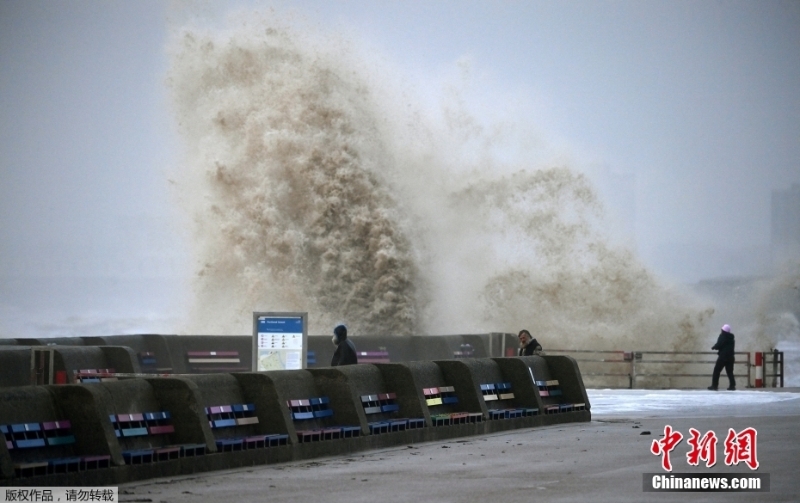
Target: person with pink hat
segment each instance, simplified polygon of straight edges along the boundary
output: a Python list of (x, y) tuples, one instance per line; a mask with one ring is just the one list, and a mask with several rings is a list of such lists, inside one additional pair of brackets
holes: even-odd
[(735, 340), (734, 335), (731, 331), (730, 325), (726, 324), (722, 326), (720, 334), (716, 343), (711, 350), (718, 350), (718, 358), (715, 365), (712, 376), (712, 385), (707, 389), (712, 390), (717, 390), (720, 376), (722, 370), (724, 367), (729, 381), (729, 386), (727, 389), (732, 391), (736, 388), (733, 370), (735, 358)]

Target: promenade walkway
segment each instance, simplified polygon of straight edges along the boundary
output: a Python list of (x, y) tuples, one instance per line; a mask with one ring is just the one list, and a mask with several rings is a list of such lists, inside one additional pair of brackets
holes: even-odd
[[(593, 422), (512, 431), (495, 435), (405, 446), (355, 455), (257, 467), (171, 479), (152, 480), (120, 486), (120, 502), (154, 503), (339, 502), (345, 503), (404, 502), (490, 502), (505, 503), (539, 501), (557, 502), (726, 501), (796, 501), (800, 492), (800, 427), (800, 388), (782, 390), (721, 392), (700, 391), (590, 390)], [(666, 424), (685, 436), (670, 454), (674, 473), (701, 473), (770, 474), (770, 493), (737, 494), (729, 492), (657, 493), (643, 492), (643, 473), (664, 473), (660, 457), (649, 452), (652, 441), (663, 437)], [(749, 427), (756, 428), (758, 469), (754, 472), (744, 462), (736, 466), (725, 465), (723, 444), (729, 429), (739, 432)], [(707, 469), (703, 460), (698, 467), (688, 465), (686, 457), (690, 427), (702, 432), (714, 431), (718, 439), (716, 466)]]

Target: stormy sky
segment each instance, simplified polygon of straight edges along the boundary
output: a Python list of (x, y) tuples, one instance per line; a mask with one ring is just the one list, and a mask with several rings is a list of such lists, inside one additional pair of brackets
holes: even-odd
[(536, 128), (548, 147), (593, 178), (630, 244), (654, 272), (680, 282), (770, 272), (770, 191), (787, 189), (800, 178), (800, 1), (620, 2), (309, 1), (283, 2), (130, 2), (10, 0), (0, 3), (0, 313), (6, 318), (59, 305), (84, 317), (90, 311), (101, 327), (107, 312), (137, 312), (131, 330), (161, 324), (188, 294), (187, 222), (176, 206), (169, 173), (181, 156), (165, 83), (169, 61), (166, 51), (170, 30), (195, 16), (220, 25), (227, 11), (243, 6), (270, 9), (323, 31), (341, 31), (399, 69), (423, 100), (434, 105), (443, 85), (467, 60), (473, 73), (463, 96), (478, 119), (494, 120), (511, 114)]

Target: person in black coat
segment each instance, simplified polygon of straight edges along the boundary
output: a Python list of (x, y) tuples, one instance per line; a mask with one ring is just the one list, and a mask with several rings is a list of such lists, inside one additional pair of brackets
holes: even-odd
[(356, 348), (352, 341), (347, 338), (347, 329), (345, 325), (338, 325), (334, 330), (333, 342), (337, 347), (332, 359), (331, 366), (349, 365), (358, 363), (357, 359)]
[(728, 390), (735, 390), (735, 381), (733, 371), (735, 356), (735, 338), (729, 325), (725, 324), (722, 328), (716, 344), (711, 348), (718, 351), (718, 358), (713, 371), (712, 378), (712, 385), (707, 389), (712, 390), (717, 390), (721, 371), (724, 367), (729, 381), (729, 385)]
[(530, 356), (536, 354), (537, 351), (541, 351), (542, 347), (535, 338), (532, 337), (529, 331), (524, 329), (519, 332), (518, 336), (520, 343), (520, 347), (518, 351), (518, 356)]

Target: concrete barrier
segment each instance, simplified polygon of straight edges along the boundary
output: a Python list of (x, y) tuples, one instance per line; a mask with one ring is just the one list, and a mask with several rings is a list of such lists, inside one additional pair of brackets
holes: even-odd
[[(488, 334), (472, 335), (414, 336), (379, 336), (359, 335), (351, 338), (356, 347), (357, 352), (373, 352), (385, 348), (391, 362), (431, 361), (436, 360), (451, 359), (467, 345), (472, 349), (471, 357), (478, 358), (485, 358), (492, 354), (490, 346), (492, 337)], [(336, 347), (331, 343), (331, 335), (325, 336), (308, 336), (308, 350), (314, 352), (316, 359), (315, 367), (328, 367)]]
[(179, 337), (174, 335), (168, 336), (153, 334), (142, 334), (138, 335), (126, 335), (91, 337), (82, 337), (85, 346), (121, 346), (131, 348), (135, 354), (143, 373), (172, 373), (173, 360), (167, 342), (168, 338)]
[(68, 382), (72, 383), (76, 382), (75, 371), (85, 370), (112, 369), (117, 373), (140, 373), (141, 369), (136, 356), (131, 348), (120, 346), (53, 346), (54, 356), (54, 372), (65, 371)]
[[(335, 455), (420, 442), (433, 441), (564, 422), (590, 420), (589, 404), (576, 362), (568, 357), (481, 358), (358, 365), (318, 369), (160, 377), (122, 378), (115, 382), (0, 388), (0, 425), (69, 421), (74, 440), (59, 450), (18, 448), (12, 435), (0, 449), (0, 485), (45, 486), (89, 486), (118, 484), (136, 480)], [(23, 475), (19, 468), (22, 463), (84, 457), (107, 456), (109, 466), (84, 469), (78, 463), (65, 473), (49, 472)], [(106, 358), (100, 348), (65, 347), (56, 349), (64, 361), (86, 363), (85, 358)], [(240, 405), (235, 424), (230, 424), (231, 415), (213, 416), (212, 407)], [(551, 381), (550, 391), (559, 390), (560, 395), (541, 396), (535, 380)], [(175, 446), (203, 446), (202, 453), (183, 456)], [(548, 407), (584, 403), (582, 410), (560, 409), (550, 414), (544, 412)], [(496, 398), (487, 401), (486, 384), (499, 384)], [(536, 410), (539, 414), (503, 416), (502, 411)], [(317, 399), (316, 409), (297, 407), (297, 401)], [(378, 423), (405, 425), (402, 429), (377, 428)], [(311, 435), (314, 431), (327, 432), (331, 437)], [(408, 428), (410, 417), (420, 428)], [(266, 437), (275, 440), (274, 444), (262, 442)], [(380, 396), (380, 407), (373, 399)]]
[(9, 345), (7, 346), (0, 346), (0, 368), (2, 368), (2, 372), (0, 372), (0, 388), (4, 387), (23, 386), (31, 384), (31, 352), (30, 347), (18, 345)]
[(498, 405), (481, 399), (482, 395), (481, 385), (508, 383), (514, 397), (505, 400), (501, 400), (502, 404), (511, 407), (542, 410), (542, 405), (530, 376), (524, 363), (515, 358), (509, 359), (472, 359), (438, 362), (446, 372), (451, 380), (461, 379), (474, 390), (473, 395), (478, 397), (478, 404), (483, 412), (489, 417), (488, 411), (490, 406)]
[(16, 339), (17, 343), (21, 345), (32, 346), (53, 346), (57, 345), (62, 346), (81, 346), (85, 344), (82, 337), (55, 337), (53, 338), (20, 338)]
[[(390, 364), (360, 364), (333, 368), (315, 369), (310, 371), (322, 385), (320, 386), (340, 401), (346, 400), (354, 405), (347, 407), (347, 415), (344, 420), (354, 421), (361, 425), (363, 435), (370, 435), (369, 423), (393, 418), (423, 418), (423, 412), (413, 386), (409, 382), (408, 378), (392, 380), (390, 370), (396, 366)], [(396, 396), (397, 411), (393, 413), (379, 413), (375, 416), (365, 413), (362, 396), (388, 394), (393, 392)]]
[(229, 351), (237, 353), (238, 362), (222, 364), (208, 367), (212, 372), (227, 372), (219, 369), (237, 369), (241, 371), (249, 371), (252, 367), (252, 346), (253, 340), (251, 336), (192, 336), (164, 336), (172, 359), (171, 366), (175, 374), (202, 373), (208, 373), (200, 370), (190, 362), (190, 352), (210, 352)]
[[(574, 421), (590, 420), (590, 404), (577, 363), (573, 358), (565, 356), (530, 356), (516, 358), (527, 366), (532, 379), (537, 386), (537, 394), (543, 405), (546, 424), (550, 424)], [(551, 413), (551, 407), (559, 406), (557, 411)], [(547, 396), (541, 383), (546, 383)]]
[[(26, 346), (52, 345), (56, 348), (118, 346), (127, 347), (132, 350), (141, 372), (162, 374), (167, 373), (181, 374), (244, 371), (252, 369), (252, 336), (233, 336), (193, 335), (189, 336), (146, 334), (85, 337), (4, 339), (0, 341), (7, 345)], [(351, 337), (359, 352), (387, 351), (390, 362), (425, 361), (450, 359), (458, 356), (469, 346), (468, 357), (483, 358), (499, 353), (497, 347), (502, 341), (502, 337), (493, 338), (491, 334), (462, 335), (428, 336), (378, 336), (360, 335)], [(314, 354), (316, 362), (312, 368), (328, 367), (335, 350), (330, 335), (308, 336), (308, 350)], [(237, 363), (225, 363), (217, 365), (191, 365), (189, 352), (216, 352), (221, 351), (236, 352)], [(89, 362), (82, 368), (108, 368), (91, 366)]]
[[(114, 480), (113, 470), (110, 465), (113, 461), (111, 437), (104, 430), (99, 405), (94, 399), (93, 390), (87, 387), (66, 385), (62, 386), (30, 386), (6, 389), (1, 394), (3, 406), (0, 421), (9, 431), (13, 426), (27, 426), (24, 430), (6, 436), (5, 449), (0, 451), (0, 466), (7, 482), (36, 485), (45, 480), (51, 485), (108, 484)], [(103, 459), (102, 469), (57, 473), (86, 462), (97, 463), (99, 459)], [(53, 434), (59, 422), (62, 434), (56, 438)], [(26, 472), (53, 472), (45, 475), (25, 475)], [(55, 462), (53, 466), (47, 466), (51, 461)]]

